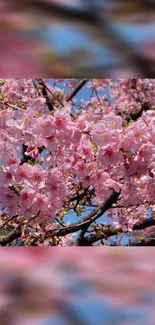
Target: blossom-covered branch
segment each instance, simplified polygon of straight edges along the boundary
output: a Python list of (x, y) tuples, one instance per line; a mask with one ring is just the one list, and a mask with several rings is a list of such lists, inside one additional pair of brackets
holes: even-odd
[[(5, 225), (1, 230), (1, 242), (10, 242), (17, 234), (23, 245), (69, 245), (73, 243), (79, 245), (91, 245), (99, 240), (106, 244), (106, 238), (112, 242), (114, 236), (121, 238), (124, 234), (137, 240), (139, 235), (146, 237), (154, 225), (154, 220), (147, 217), (154, 218), (155, 208), (154, 200), (155, 182), (155, 79), (105, 79), (81, 80), (80, 82), (76, 79), (56, 79), (50, 83), (45, 79), (36, 79), (43, 84), (36, 89), (33, 79), (0, 79), (0, 125), (2, 132), (0, 132), (0, 187), (1, 225)], [(75, 101), (71, 100), (78, 95), (80, 104), (76, 112), (76, 117), (72, 117), (72, 111)], [(80, 91), (84, 87), (88, 88), (88, 98), (80, 100)], [(47, 92), (49, 101), (52, 101), (54, 109), (50, 111), (45, 96), (42, 92), (43, 88)], [(78, 218), (73, 224), (72, 217), (73, 213)], [(140, 110), (149, 103), (149, 109)], [(71, 217), (67, 223), (65, 216), (69, 217), (69, 212)], [(15, 231), (20, 225), (20, 233)], [(80, 230), (79, 238), (74, 238)], [(8, 223), (4, 216), (4, 210), (7, 216)], [(64, 88), (56, 85), (63, 83)], [(108, 225), (104, 224), (107, 217)], [(15, 214), (18, 218), (12, 219)], [(102, 216), (102, 221), (97, 220)], [(136, 119), (130, 119), (133, 115)]]
[[(107, 239), (110, 237), (118, 235), (124, 232), (123, 231), (121, 228), (117, 228), (114, 226), (103, 226), (102, 229), (99, 230), (98, 233), (92, 234), (85, 238), (85, 242), (86, 242), (88, 246), (91, 245), (96, 242), (103, 239)], [(133, 230), (133, 231), (138, 230), (142, 230), (150, 227), (155, 226), (155, 220), (154, 218), (150, 218), (146, 220), (145, 219), (142, 223), (138, 223), (134, 225)], [(143, 241), (142, 240), (140, 241), (136, 241), (142, 243)], [(138, 246), (142, 246), (144, 245), (140, 245)], [(144, 240), (145, 243), (145, 238)], [(134, 244), (133, 245), (134, 247)]]

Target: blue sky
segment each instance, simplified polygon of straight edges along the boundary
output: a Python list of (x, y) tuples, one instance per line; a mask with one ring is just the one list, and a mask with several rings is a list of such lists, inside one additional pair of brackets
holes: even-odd
[[(75, 27), (71, 25), (65, 24), (61, 24), (61, 20), (60, 23), (54, 26), (43, 27), (39, 28), (35, 31), (36, 35), (41, 39), (53, 49), (54, 48), (58, 54), (66, 54), (75, 49), (82, 48), (87, 49), (93, 54), (92, 59), (92, 64), (107, 64), (120, 63), (122, 60), (122, 58), (116, 56), (116, 54), (107, 49), (102, 45), (90, 37), (83, 32), (79, 30)], [(135, 25), (124, 23), (110, 23), (110, 27), (114, 29), (124, 40), (128, 41), (129, 44), (133, 45), (135, 49), (139, 50), (139, 45), (149, 39), (155, 39), (155, 26), (148, 23), (143, 24)]]
[[(93, 39), (89, 35), (89, 33), (85, 34), (84, 31), (77, 28), (73, 25), (61, 22), (60, 18), (58, 23), (46, 26), (37, 26), (35, 30), (24, 31), (29, 37), (36, 38), (36, 37), (44, 42), (52, 49), (54, 48), (59, 55), (67, 54), (71, 51), (80, 48), (86, 49), (92, 53), (92, 64), (97, 64), (99, 65), (104, 63), (108, 65), (122, 62), (122, 58), (118, 56), (114, 53), (98, 43), (97, 40)], [(155, 37), (155, 25), (150, 23), (148, 22), (139, 24), (119, 23), (110, 23), (110, 27), (114, 29), (123, 39), (133, 46), (136, 50), (140, 49), (139, 45), (149, 39), (153, 40)], [(78, 3), (81, 3), (81, 8), (85, 7), (84, 6), (84, 1), (79, 1), (71, 1), (70, 6), (77, 8)], [(92, 5), (90, 1), (91, 7)], [(103, 6), (103, 0), (102, 3)]]
[[(86, 286), (82, 283), (78, 282), (76, 276), (75, 276), (73, 280), (69, 279), (67, 275), (66, 279), (68, 279), (68, 292), (74, 289), (74, 293), (69, 298), (65, 297), (65, 306), (75, 314), (73, 315), (77, 315), (78, 319), (81, 320), (81, 324), (92, 325), (111, 325), (127, 323), (139, 325), (144, 325), (148, 323), (148, 319), (151, 309), (152, 311), (154, 301), (154, 297), (148, 295), (148, 303), (145, 305), (137, 307), (131, 306), (123, 306), (123, 308), (119, 307), (111, 306), (110, 302), (106, 301), (106, 296), (102, 298), (93, 297), (91, 294), (90, 286), (87, 287), (87, 293), (80, 296), (75, 297), (76, 292)], [(49, 314), (40, 318), (39, 322), (35, 325), (75, 325), (72, 323), (67, 320), (67, 316), (61, 315), (58, 313), (54, 315)], [(144, 299), (146, 299), (147, 292), (144, 293)], [(90, 297), (88, 296), (90, 292)]]
[[(93, 55), (93, 64), (102, 64), (103, 62), (103, 57), (106, 64), (112, 64), (114, 60), (114, 56), (112, 54), (108, 49), (104, 48), (87, 36), (87, 37), (81, 32), (75, 28), (67, 26), (61, 26), (54, 28), (43, 29), (40, 34), (41, 36), (47, 43), (52, 49), (54, 45), (54, 47), (58, 53), (59, 54), (67, 54), (72, 50), (80, 48), (89, 49)], [(119, 61), (119, 59), (116, 60)]]
[[(84, 27), (80, 29), (75, 23), (68, 23), (68, 20), (53, 17), (53, 21), (50, 27), (49, 18), (46, 23), (46, 18), (45, 16), (45, 23), (39, 23), (39, 18), (36, 27), (29, 28), (21, 31), (29, 38), (40, 41), (44, 44), (47, 44), (51, 51), (61, 56), (63, 61), (63, 56), (66, 55), (69, 59), (69, 54), (74, 50), (82, 49), (87, 51), (90, 54), (88, 58), (88, 66), (99, 66), (106, 65), (115, 69), (117, 67), (127, 65), (128, 67), (129, 63), (112, 49), (110, 50), (104, 46), (104, 42), (102, 45), (97, 41), (97, 37), (92, 38), (91, 34)], [(129, 23), (127, 22), (124, 23), (118, 22), (117, 23), (110, 21), (108, 26), (111, 28), (127, 42), (137, 51), (140, 53), (142, 52), (142, 45), (148, 40), (153, 41), (155, 38), (155, 25), (152, 20), (148, 18), (145, 23), (141, 13), (138, 17), (142, 19), (136, 24), (132, 22), (132, 16)], [(76, 8), (83, 10), (95, 10), (100, 7), (102, 8), (115, 5), (115, 1), (96, 0), (90, 1), (92, 0), (64, 0), (63, 2), (55, 1), (58, 5), (69, 6), (76, 10)], [(80, 69), (87, 68), (87, 61), (79, 62), (76, 64), (80, 65)]]
[[(93, 42), (93, 44), (96, 42), (91, 41), (91, 39), (86, 38), (83, 33), (77, 30), (66, 25), (62, 26), (61, 28), (61, 26), (54, 28), (56, 29), (50, 28), (46, 28), (42, 30), (42, 34), (50, 45), (54, 43), (57, 49), (61, 51), (63, 50), (63, 49), (67, 51), (69, 48), (73, 48), (78, 45), (76, 44), (78, 43), (82, 45), (87, 45), (91, 47)], [(138, 26), (140, 25), (135, 26), (130, 24), (111, 24), (116, 31), (125, 39), (130, 42), (136, 45), (138, 41), (139, 44), (142, 40), (147, 40), (148, 38), (148, 32), (150, 38), (155, 36), (155, 27), (148, 24), (146, 25)], [(102, 51), (102, 47), (97, 45), (97, 41), (96, 44), (96, 48), (98, 51)], [(63, 32), (63, 36), (62, 38), (62, 34)]]

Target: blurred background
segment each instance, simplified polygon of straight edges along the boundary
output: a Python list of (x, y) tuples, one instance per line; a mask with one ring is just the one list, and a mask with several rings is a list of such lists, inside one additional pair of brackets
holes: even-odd
[(39, 248), (10, 248), (5, 247), (1, 249), (0, 258), (0, 317), (2, 325), (60, 325), (117, 325), (154, 325), (155, 313), (154, 305), (155, 301), (155, 272), (154, 249), (144, 247), (123, 249), (109, 248), (107, 247), (103, 249), (97, 247), (93, 249), (89, 248), (48, 248), (41, 247)]
[(155, 0), (131, 0), (129, 1), (117, 0), (23, 0), (0, 0), (0, 39), (1, 49), (0, 72), (1, 78), (18, 77), (38, 77), (42, 76), (47, 77), (59, 77), (63, 78), (72, 77), (80, 78), (91, 77), (131, 77), (129, 76), (154, 78), (155, 69)]

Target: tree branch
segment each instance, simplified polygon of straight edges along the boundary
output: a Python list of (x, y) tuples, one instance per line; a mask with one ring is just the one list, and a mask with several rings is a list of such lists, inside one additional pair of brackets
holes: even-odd
[(14, 215), (12, 216), (7, 220), (4, 222), (3, 223), (0, 227), (0, 230), (6, 226), (9, 222), (18, 217), (18, 215)]
[[(97, 241), (114, 236), (118, 235), (118, 233), (123, 233), (122, 229), (117, 229), (113, 226), (105, 226), (102, 232), (95, 234), (91, 234), (84, 238), (84, 234), (88, 228), (88, 226), (96, 220), (106, 212), (116, 201), (120, 193), (113, 192), (107, 199), (107, 200), (85, 217), (78, 222), (66, 227), (59, 228), (47, 231), (46, 235), (47, 239), (49, 236), (53, 237), (55, 236), (60, 237), (81, 230), (78, 240), (72, 245), (77, 246), (90, 246)], [(21, 237), (21, 230), (14, 230), (6, 235), (0, 238), (0, 246), (4, 246), (10, 243), (14, 240)], [(151, 218), (145, 220), (141, 223), (134, 224), (133, 230), (142, 230), (155, 225), (155, 219)], [(143, 246), (143, 242), (145, 246), (153, 246), (153, 241), (149, 239), (148, 240), (144, 239), (144, 241), (138, 241), (132, 244), (132, 246)]]
[(73, 91), (69, 96), (67, 100), (67, 102), (71, 101), (73, 98), (73, 96), (74, 98), (77, 94), (82, 88), (89, 80), (90, 79), (85, 79), (83, 80), (77, 85)]
[[(141, 109), (137, 112), (136, 113), (132, 112), (131, 112), (128, 117), (127, 115), (126, 121), (129, 122), (131, 120), (135, 121), (142, 116), (143, 112), (145, 112), (151, 109), (151, 104), (148, 102), (147, 101), (143, 103), (142, 102), (139, 95), (139, 90), (137, 88), (137, 79), (133, 78), (135, 79), (132, 79), (132, 85), (130, 89), (133, 89), (137, 91), (138, 99), (139, 104), (141, 105)], [(122, 113), (120, 112), (116, 112), (116, 114), (122, 116)]]
[[(56, 237), (64, 236), (71, 233), (76, 232), (81, 229), (84, 233), (91, 223), (92, 223), (100, 217), (110, 208), (111, 208), (112, 204), (116, 202), (120, 194), (113, 191), (109, 196), (100, 206), (93, 210), (93, 211), (83, 218), (78, 222), (66, 227), (59, 228), (47, 231), (46, 235), (47, 239), (49, 236), (53, 237), (58, 236)], [(14, 230), (0, 239), (0, 246), (4, 246), (11, 242), (15, 239), (21, 237), (21, 231), (19, 230)]]
[(88, 228), (91, 223), (92, 223), (100, 217), (110, 208), (111, 208), (112, 204), (116, 202), (121, 192), (117, 193), (113, 191), (105, 201), (90, 213), (79, 221), (67, 227), (65, 227), (61, 229), (55, 229), (51, 230), (48, 232), (48, 236), (51, 235), (51, 237), (58, 236), (64, 236), (71, 233)]
[(91, 83), (94, 91), (96, 95), (98, 101), (101, 106), (101, 104), (100, 98), (98, 92), (93, 82), (93, 80), (91, 80)]
[(60, 103), (59, 104), (63, 107), (64, 107), (64, 105), (62, 101), (58, 99), (48, 87), (43, 81), (42, 79), (38, 79), (38, 82), (42, 84), (41, 85), (45, 88), (45, 90), (49, 92), (56, 101)]
[(127, 246), (155, 246), (155, 233), (154, 233), (152, 238), (150, 235), (140, 240), (133, 241), (133, 242), (128, 244)]
[[(97, 241), (104, 239), (105, 237), (108, 238), (112, 236), (116, 236), (119, 233), (123, 233), (123, 231), (120, 227), (120, 229), (117, 229), (113, 226), (105, 226), (105, 227), (102, 232), (96, 234), (92, 234), (90, 235), (86, 238), (84, 239), (89, 243), (87, 244), (91, 245)], [(155, 226), (155, 219), (151, 218), (144, 220), (142, 223), (138, 223), (134, 225), (133, 230), (142, 230), (149, 227), (154, 226)]]
[(17, 229), (18, 230), (14, 230), (9, 233), (6, 235), (0, 238), (0, 244), (1, 246), (5, 246), (10, 243), (16, 239), (20, 238), (21, 236), (21, 231)]
[[(151, 108), (150, 104), (146, 102), (147, 103), (143, 103), (140, 110), (138, 111), (140, 112), (135, 113), (131, 113), (130, 116), (125, 119), (127, 122), (131, 122), (129, 121), (131, 120), (135, 121), (142, 116), (143, 112), (148, 112), (146, 111), (151, 110)], [(121, 112), (116, 112), (117, 115), (122, 116)]]
[(42, 92), (43, 96), (46, 100), (46, 103), (48, 107), (50, 112), (54, 110), (54, 108), (52, 102), (49, 97), (47, 91), (46, 87), (45, 86), (45, 85), (42, 80), (40, 80), (39, 85), (43, 86), (42, 87)]

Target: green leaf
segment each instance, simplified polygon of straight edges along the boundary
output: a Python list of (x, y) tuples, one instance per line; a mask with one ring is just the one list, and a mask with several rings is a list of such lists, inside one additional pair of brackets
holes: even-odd
[(92, 149), (95, 154), (97, 151), (97, 145), (95, 141), (92, 141)]
[(127, 127), (128, 123), (126, 120), (124, 120), (123, 125), (125, 127)]
[(25, 103), (25, 102), (21, 100), (20, 99), (17, 103), (20, 108), (24, 107)]
[(1, 80), (0, 83), (0, 87), (2, 87), (5, 83), (6, 81), (5, 80)]
[(34, 166), (34, 163), (30, 160), (28, 160), (28, 164), (32, 166)]
[(132, 123), (135, 121), (131, 119), (128, 123), (128, 126), (132, 124)]
[(1, 94), (0, 95), (0, 100), (3, 101), (5, 97), (5, 94), (3, 93)]
[(129, 122), (126, 120), (123, 122), (123, 126), (126, 127), (130, 126), (130, 125), (135, 121), (131, 119)]
[(68, 208), (62, 208), (62, 212), (64, 216), (69, 210)]
[(77, 216), (81, 216), (81, 214), (85, 209), (85, 208), (79, 205), (78, 205), (76, 209), (76, 212)]
[(60, 93), (56, 92), (58, 93), (55, 93), (55, 97), (58, 98), (60, 97)]

